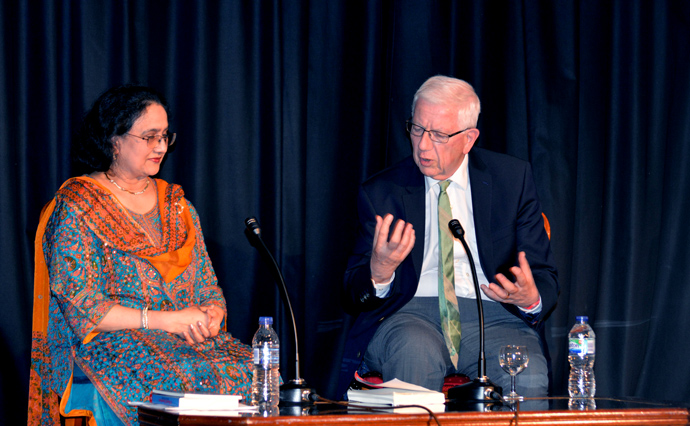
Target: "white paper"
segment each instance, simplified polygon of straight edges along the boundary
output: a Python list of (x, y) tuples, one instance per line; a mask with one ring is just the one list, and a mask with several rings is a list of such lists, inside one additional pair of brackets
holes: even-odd
[(377, 387), (388, 388), (392, 388), (408, 390), (422, 391), (435, 392), (427, 388), (402, 381), (396, 378), (392, 379), (392, 380), (376, 385)]

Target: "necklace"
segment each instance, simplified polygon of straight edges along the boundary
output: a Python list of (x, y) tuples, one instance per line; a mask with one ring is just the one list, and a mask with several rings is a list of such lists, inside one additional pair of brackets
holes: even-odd
[(114, 185), (119, 189), (133, 195), (139, 195), (143, 193), (147, 190), (149, 186), (150, 180), (151, 179), (147, 178), (146, 186), (141, 191), (135, 192), (129, 190), (124, 188), (119, 185), (112, 179), (107, 175), (107, 172), (104, 172), (105, 177)]

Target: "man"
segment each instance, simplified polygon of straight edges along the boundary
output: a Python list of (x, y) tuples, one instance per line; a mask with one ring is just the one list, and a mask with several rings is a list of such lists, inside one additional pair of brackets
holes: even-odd
[(540, 335), (543, 322), (556, 304), (558, 292), (557, 275), (529, 164), (516, 158), (472, 147), (480, 134), (476, 126), (480, 110), (480, 102), (472, 87), (462, 80), (436, 75), (426, 81), (416, 93), (412, 105), (412, 118), (406, 123), (413, 149), (412, 156), (374, 176), (362, 185), (358, 201), (359, 229), (354, 251), (349, 260), (344, 282), (345, 310), (357, 317), (348, 335), (338, 391), (344, 393), (356, 369), (362, 366), (382, 373), (384, 381), (395, 378), (440, 391), (445, 375), (458, 372), (476, 378), (479, 342), (478, 317), (470, 263), (462, 245), (448, 230), (448, 219), (460, 220), (473, 257), (484, 301), (487, 376), (498, 385), (509, 390), (510, 376), (501, 370), (498, 361), (500, 346), (510, 344), (528, 346), (530, 358), (528, 368), (518, 376), (519, 393), (528, 396), (545, 396), (548, 391), (548, 369)]

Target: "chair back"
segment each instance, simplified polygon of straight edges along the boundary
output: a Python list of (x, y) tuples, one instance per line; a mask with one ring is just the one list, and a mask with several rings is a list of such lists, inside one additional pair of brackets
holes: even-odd
[(549, 241), (551, 237), (551, 233), (550, 224), (548, 219), (544, 213), (542, 213), (543, 218), (544, 222), (544, 227), (547, 234), (547, 236), (549, 239)]

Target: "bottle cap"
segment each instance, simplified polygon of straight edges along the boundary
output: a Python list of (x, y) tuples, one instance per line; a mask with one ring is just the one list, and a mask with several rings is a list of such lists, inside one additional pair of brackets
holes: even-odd
[(587, 322), (588, 320), (588, 316), (576, 316), (576, 321), (581, 322)]
[(272, 325), (273, 323), (273, 318), (271, 317), (260, 317), (259, 320), (259, 324), (262, 325)]

